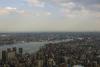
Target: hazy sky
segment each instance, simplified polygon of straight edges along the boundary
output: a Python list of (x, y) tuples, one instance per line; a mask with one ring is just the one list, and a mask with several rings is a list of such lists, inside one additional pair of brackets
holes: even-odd
[(100, 31), (100, 0), (0, 0), (0, 32), (39, 32), (58, 31)]

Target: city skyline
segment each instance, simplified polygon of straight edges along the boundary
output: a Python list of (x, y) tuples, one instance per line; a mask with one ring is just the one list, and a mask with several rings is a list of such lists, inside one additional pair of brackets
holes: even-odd
[(98, 0), (8, 0), (1, 0), (0, 3), (0, 32), (56, 32), (54, 31), (61, 32), (75, 32), (90, 31), (88, 32), (95, 31), (100, 31), (100, 1)]

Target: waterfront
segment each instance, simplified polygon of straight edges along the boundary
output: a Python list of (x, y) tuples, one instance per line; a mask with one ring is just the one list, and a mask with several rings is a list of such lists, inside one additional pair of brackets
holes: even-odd
[(13, 48), (14, 47), (19, 48), (23, 48), (25, 54), (26, 53), (32, 53), (36, 52), (39, 48), (45, 44), (47, 42), (32, 42), (28, 43), (21, 43), (9, 45), (6, 45), (0, 46), (0, 57), (1, 59), (1, 54), (2, 50), (6, 50), (8, 48)]
[(1, 45), (0, 48), (0, 60), (1, 58), (1, 54), (2, 50), (6, 50), (8, 48), (13, 48), (14, 47), (19, 48), (23, 48), (25, 54), (26, 53), (33, 53), (37, 51), (43, 46), (46, 44), (51, 43), (55, 43), (67, 41), (65, 42), (73, 40), (71, 39), (65, 39), (67, 40), (63, 40), (59, 41), (61, 40), (57, 41), (50, 41), (40, 42), (36, 42), (24, 43), (20, 43), (8, 45)]

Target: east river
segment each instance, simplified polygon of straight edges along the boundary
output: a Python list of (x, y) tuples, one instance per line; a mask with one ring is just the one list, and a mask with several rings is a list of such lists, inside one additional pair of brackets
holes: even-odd
[(62, 41), (66, 42), (65, 41), (67, 42), (72, 40), (73, 39), (69, 39), (65, 40), (61, 41), (63, 40), (60, 41), (56, 41), (44, 42), (36, 42), (24, 43), (20, 43), (9, 45), (4, 45), (0, 46), (0, 59), (1, 57), (2, 52), (1, 54), (2, 50), (7, 50), (7, 48), (13, 48), (14, 47), (19, 48), (23, 48), (24, 53), (33, 53), (39, 50), (40, 48), (41, 47), (48, 43), (53, 43), (64, 42)]

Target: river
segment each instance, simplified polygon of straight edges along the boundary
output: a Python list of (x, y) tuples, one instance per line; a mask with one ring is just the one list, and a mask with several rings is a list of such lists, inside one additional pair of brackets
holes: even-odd
[(6, 45), (0, 46), (0, 59), (1, 57), (2, 52), (1, 54), (2, 50), (6, 50), (8, 48), (13, 48), (14, 47), (19, 48), (23, 48), (24, 53), (33, 53), (39, 50), (40, 48), (41, 47), (48, 43), (52, 43), (65, 42), (72, 41), (74, 39), (69, 39), (65, 40), (56, 41), (42, 42), (35, 42), (25, 43), (21, 43), (9, 45)]
[(28, 43), (21, 43), (9, 45), (6, 45), (0, 46), (0, 59), (1, 57), (2, 52), (1, 54), (2, 50), (6, 50), (7, 48), (11, 48), (16, 47), (18, 49), (19, 48), (23, 48), (24, 53), (33, 53), (37, 51), (37, 49), (38, 51), (40, 47), (45, 45), (47, 43), (45, 42), (32, 42)]

